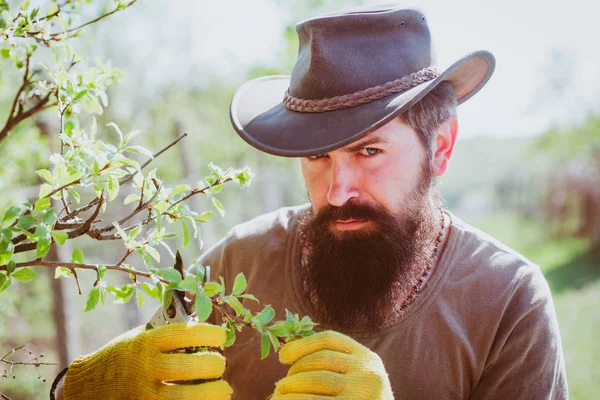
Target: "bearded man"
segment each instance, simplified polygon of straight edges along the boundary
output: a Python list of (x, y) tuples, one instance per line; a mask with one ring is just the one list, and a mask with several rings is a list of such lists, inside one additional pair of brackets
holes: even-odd
[[(204, 255), (201, 262), (211, 267), (213, 276), (222, 275), (230, 288), (237, 273), (244, 272), (252, 293), (282, 316), (285, 310), (309, 316), (318, 323), (320, 333), (285, 344), (278, 360), (273, 357), (257, 362), (261, 342), (252, 331), (239, 333), (234, 345), (224, 350), (224, 359), (207, 357), (194, 363), (195, 377), (213, 381), (184, 386), (164, 384), (190, 366), (165, 363), (144, 383), (116, 377), (116, 360), (130, 355), (138, 371), (157, 361), (141, 362), (147, 348), (162, 342), (158, 339), (148, 340), (139, 332), (117, 340), (105, 349), (73, 362), (66, 375), (67, 398), (76, 398), (94, 375), (111, 398), (151, 398), (220, 398), (289, 400), (296, 399), (559, 399), (568, 398), (565, 369), (558, 324), (547, 283), (536, 265), (487, 235), (466, 224), (442, 207), (436, 178), (446, 173), (458, 134), (456, 108), (482, 88), (492, 74), (496, 62), (488, 51), (473, 52), (442, 71), (433, 68), (428, 24), (421, 12), (393, 7), (377, 7), (324, 15), (298, 24), (299, 56), (291, 75), (254, 79), (237, 90), (230, 109), (233, 126), (241, 137), (257, 149), (274, 155), (299, 158), (311, 204), (281, 209), (238, 226)], [(194, 336), (202, 346), (203, 338), (214, 337), (208, 326), (172, 324), (168, 336), (180, 342), (185, 335)], [(102, 385), (108, 377), (122, 384)]]

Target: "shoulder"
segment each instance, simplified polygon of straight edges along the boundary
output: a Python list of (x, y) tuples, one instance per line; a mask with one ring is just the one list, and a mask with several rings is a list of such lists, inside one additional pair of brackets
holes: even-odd
[(201, 262), (207, 264), (224, 264), (226, 259), (230, 260), (243, 258), (246, 264), (249, 258), (253, 258), (260, 254), (284, 251), (287, 245), (290, 236), (294, 234), (297, 223), (302, 213), (309, 209), (309, 205), (301, 205), (303, 206), (285, 207), (256, 217), (232, 228), (227, 235), (205, 252), (201, 258)]
[(288, 207), (281, 208), (272, 212), (261, 215), (241, 224), (237, 225), (231, 229), (226, 237), (227, 242), (232, 243), (252, 240), (252, 241), (263, 238), (271, 238), (275, 236), (284, 235), (291, 230), (293, 226), (297, 221), (302, 212), (308, 210), (308, 205)]
[(456, 234), (457, 240), (453, 257), (453, 263), (463, 272), (491, 280), (500, 279), (503, 284), (513, 284), (513, 286), (527, 282), (534, 285), (545, 284), (545, 280), (538, 265), (521, 254), (490, 235), (466, 223), (453, 215), (453, 229)]

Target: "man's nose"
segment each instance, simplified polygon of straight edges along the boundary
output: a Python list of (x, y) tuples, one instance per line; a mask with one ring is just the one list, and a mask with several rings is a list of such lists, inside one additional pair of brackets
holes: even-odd
[(357, 178), (355, 171), (354, 171), (346, 166), (333, 162), (329, 174), (329, 188), (327, 198), (330, 205), (339, 207), (345, 204), (348, 200), (359, 196), (359, 192), (356, 183)]

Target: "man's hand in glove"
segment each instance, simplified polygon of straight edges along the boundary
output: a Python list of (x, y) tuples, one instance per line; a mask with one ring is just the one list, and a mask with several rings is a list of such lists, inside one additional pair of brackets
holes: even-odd
[(281, 348), (279, 354), (280, 362), (291, 365), (286, 377), (278, 382), (272, 400), (299, 400), (308, 398), (307, 394), (312, 399), (345, 399), (394, 400), (387, 374), (379, 356), (349, 337), (333, 331), (326, 331), (307, 337), (289, 342)]
[[(64, 400), (77, 399), (142, 399), (146, 400), (163, 399), (227, 399), (231, 397), (232, 390), (228, 383), (221, 379), (225, 368), (225, 359), (221, 354), (211, 351), (191, 353), (170, 353), (178, 349), (189, 347), (217, 347), (222, 345), (226, 338), (226, 330), (222, 327), (207, 324), (185, 323), (175, 323), (149, 330), (139, 327), (116, 338), (99, 350), (89, 355), (78, 358), (69, 367), (66, 377), (64, 391)], [(205, 382), (191, 382), (194, 380), (209, 380)]]

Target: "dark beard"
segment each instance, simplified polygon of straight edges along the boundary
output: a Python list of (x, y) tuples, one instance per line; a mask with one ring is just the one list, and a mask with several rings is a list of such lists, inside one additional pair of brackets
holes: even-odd
[[(419, 183), (400, 212), (393, 214), (378, 206), (350, 201), (341, 207), (325, 206), (317, 214), (311, 213), (303, 220), (302, 232), (304, 243), (309, 251), (306, 265), (302, 273), (306, 291), (313, 306), (313, 316), (320, 323), (339, 330), (351, 331), (376, 329), (390, 325), (402, 314), (402, 307), (422, 273), (430, 255), (432, 242), (440, 228), (440, 203), (437, 188), (433, 183), (433, 176), (428, 163), (423, 168)], [(335, 220), (367, 220), (375, 229), (335, 232), (329, 228)]]

